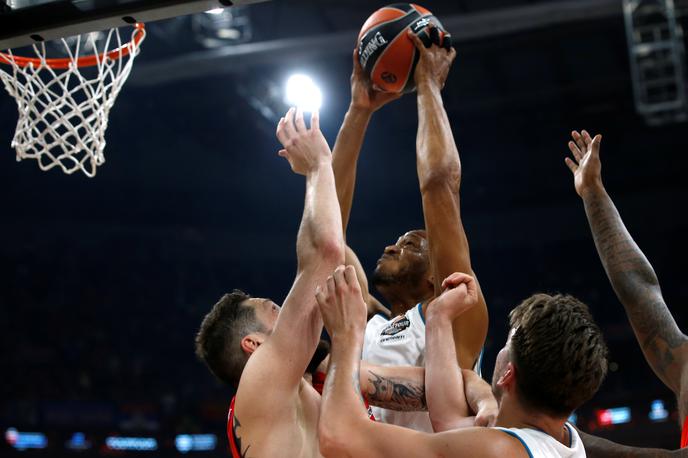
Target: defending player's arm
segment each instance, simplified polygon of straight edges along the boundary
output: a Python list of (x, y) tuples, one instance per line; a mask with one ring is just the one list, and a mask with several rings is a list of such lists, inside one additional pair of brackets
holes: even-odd
[[(409, 33), (420, 53), (415, 75), (418, 97), (417, 170), (422, 197), (423, 210), (430, 251), (430, 258), (435, 286), (435, 295), (441, 294), (441, 281), (454, 272), (464, 272), (475, 277), (471, 264), (468, 241), (461, 221), (459, 192), (461, 177), (461, 166), (458, 152), (440, 93), (456, 54), (455, 50), (447, 45), (448, 50), (435, 45), (427, 49), (415, 34)], [(455, 343), (461, 367), (472, 368), (480, 353), (487, 333), (488, 320), (487, 309), (483, 295), (478, 284), (479, 303), (454, 324)], [(430, 34), (435, 44), (439, 42), (438, 30), (431, 26)]]
[[(291, 109), (278, 125), (277, 135), (284, 148), (278, 154), (288, 160), (294, 172), (306, 176), (305, 206), (297, 240), (297, 255), (298, 263), (296, 279), (284, 303), (271, 337), (256, 351), (247, 364), (239, 386), (237, 398), (237, 412), (242, 411), (244, 423), (251, 414), (259, 418), (263, 413), (263, 407), (274, 413), (276, 409), (294, 399), (302, 377), (319, 341), (322, 328), (322, 322), (313, 293), (316, 285), (323, 282), (336, 266), (343, 262), (344, 254), (341, 220), (335, 189), (329, 148), (319, 129), (318, 113), (312, 115), (310, 128), (306, 127), (302, 113)], [(241, 409), (242, 404), (249, 408)]]
[(328, 281), (326, 287), (318, 291), (317, 298), (326, 327), (332, 338), (331, 361), (322, 401), (318, 429), (320, 451), (326, 458), (337, 457), (365, 456), (369, 458), (396, 457), (440, 456), (447, 455), (480, 457), (487, 456), (506, 456), (509, 452), (507, 435), (493, 430), (475, 429), (431, 435), (395, 426), (370, 421), (367, 417), (360, 394), (359, 375), (358, 375), (365, 323), (365, 306), (353, 267), (349, 266), (345, 269), (339, 267)]
[(360, 370), (360, 382), (362, 391), (366, 396), (370, 404), (378, 407), (400, 411), (428, 411), (425, 390), (425, 369), (421, 367), (407, 366), (381, 366), (369, 364), (365, 361), (361, 361)]
[(672, 451), (659, 449), (638, 448), (621, 445), (602, 438), (590, 435), (578, 430), (578, 432), (583, 442), (585, 448), (586, 454), (589, 458), (676, 458), (681, 457), (688, 458), (688, 449), (684, 449)]
[[(601, 136), (597, 135), (593, 140), (585, 130), (581, 134), (572, 132), (574, 141), (568, 143), (575, 160), (567, 157), (566, 163), (573, 173), (576, 191), (582, 199), (597, 250), (612, 286), (625, 309), (637, 339), (648, 362), (660, 379), (676, 394), (680, 395), (682, 370), (687, 362), (688, 338), (680, 331), (663, 298), (658, 279), (651, 265), (631, 236), (603, 185), (601, 175), (601, 163), (599, 155)], [(682, 415), (686, 415), (686, 406), (680, 406)]]
[(429, 415), (434, 432), (438, 432), (473, 426), (475, 418), (470, 418), (464, 388), (462, 372), (458, 364), (452, 329), (452, 324), (458, 316), (477, 304), (478, 296), (475, 280), (471, 276), (460, 273), (454, 273), (443, 281), (442, 287), (446, 289), (440, 296), (433, 300), (428, 308), (426, 327), (426, 386)]
[(472, 414), (475, 414), (474, 421), (475, 426), (491, 427), (495, 425), (499, 408), (490, 385), (478, 375), (474, 370), (462, 369), (463, 380), (466, 399)]
[[(374, 90), (359, 64), (356, 50), (353, 54), (353, 70), (351, 78), (351, 102), (337, 137), (333, 150), (332, 166), (334, 171), (337, 195), (339, 201), (342, 219), (342, 225), (345, 237), (351, 210), (355, 186), (357, 164), (367, 127), (373, 113), (387, 103), (401, 96), (398, 94), (385, 93)], [(347, 246), (346, 255), (346, 264), (355, 266), (368, 309), (368, 316), (378, 313), (388, 313), (387, 309), (369, 293), (367, 279), (359, 260), (351, 249)]]

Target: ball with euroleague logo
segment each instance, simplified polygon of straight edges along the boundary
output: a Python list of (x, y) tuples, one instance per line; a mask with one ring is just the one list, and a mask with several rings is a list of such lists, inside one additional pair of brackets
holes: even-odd
[(431, 24), (438, 29), (440, 44), (444, 39), (446, 32), (437, 18), (427, 9), (415, 4), (403, 3), (398, 3), (386, 6), (375, 11), (366, 21), (361, 29), (358, 39), (358, 59), (363, 69), (377, 88), (386, 92), (410, 92), (415, 89), (414, 76), (415, 67), (420, 55), (414, 44), (407, 35), (407, 29), (417, 34), (426, 46), (430, 46), (431, 38), (427, 28)]

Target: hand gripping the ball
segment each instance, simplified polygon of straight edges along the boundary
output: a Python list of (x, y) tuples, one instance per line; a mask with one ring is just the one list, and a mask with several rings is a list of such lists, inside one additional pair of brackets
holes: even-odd
[(306, 175), (323, 164), (330, 164), (332, 159), (330, 149), (319, 127), (319, 115), (317, 111), (313, 112), (311, 116), (311, 125), (309, 129), (305, 123), (302, 110), (290, 108), (286, 114), (278, 123), (276, 134), (283, 147), (278, 154), (287, 159), (293, 171), (298, 174)]
[(430, 38), (429, 46), (426, 46), (418, 35), (409, 30), (407, 34), (416, 47), (420, 55), (414, 74), (417, 89), (420, 89), (426, 85), (439, 89), (443, 88), (452, 64), (456, 56), (456, 51), (451, 45), (451, 36), (448, 34), (440, 34), (439, 30), (433, 25), (427, 26), (427, 32)]
[(345, 266), (339, 266), (327, 280), (325, 287), (318, 286), (316, 290), (316, 297), (321, 313), (325, 327), (332, 339), (341, 337), (349, 338), (363, 335), (365, 329), (367, 308), (363, 299), (359, 283), (353, 265)]

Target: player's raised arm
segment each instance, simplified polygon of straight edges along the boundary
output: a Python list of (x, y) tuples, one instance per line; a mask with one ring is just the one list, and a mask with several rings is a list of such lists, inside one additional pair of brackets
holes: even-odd
[(442, 285), (445, 290), (440, 296), (433, 300), (428, 308), (426, 327), (426, 387), (429, 413), (434, 432), (440, 432), (474, 425), (474, 418), (468, 418), (469, 412), (465, 394), (462, 372), (458, 364), (452, 329), (452, 324), (457, 317), (477, 304), (478, 300), (477, 286), (473, 277), (462, 273), (454, 273), (443, 281)]
[[(440, 40), (438, 29), (430, 27), (429, 33), (434, 44), (427, 49), (415, 34), (409, 33), (421, 55), (415, 71), (415, 77), (418, 96), (417, 170), (422, 198), (424, 216), (430, 251), (430, 259), (436, 295), (440, 295), (442, 280), (454, 272), (464, 272), (475, 277), (470, 260), (469, 246), (461, 218), (459, 192), (461, 177), (461, 164), (449, 121), (440, 94), (457, 51), (450, 46), (450, 39), (447, 35)], [(462, 367), (472, 368), (480, 353), (487, 333), (488, 317), (484, 298), (478, 284), (479, 303), (454, 323), (457, 353)]]
[[(573, 174), (576, 191), (582, 199), (597, 250), (612, 286), (625, 309), (637, 339), (648, 362), (660, 379), (679, 397), (682, 383), (681, 377), (687, 363), (688, 339), (679, 329), (663, 298), (658, 279), (651, 265), (629, 233), (602, 182), (600, 152), (601, 134), (593, 138), (585, 131), (580, 134), (574, 131), (572, 135), (574, 140), (568, 143), (574, 159), (567, 157), (565, 162)], [(685, 400), (678, 404), (683, 418), (688, 412)]]
[(325, 325), (332, 338), (332, 349), (330, 366), (324, 392), (318, 428), (320, 451), (325, 458), (358, 456), (368, 458), (433, 456), (469, 454), (474, 457), (495, 456), (503, 445), (505, 434), (489, 430), (470, 430), (432, 435), (390, 425), (370, 421), (367, 417), (360, 394), (359, 375), (360, 356), (365, 325), (365, 306), (353, 267), (349, 266), (345, 269), (342, 265), (326, 282), (326, 286), (318, 291), (317, 298)]
[[(258, 415), (257, 405), (274, 406), (283, 399), (289, 399), (288, 394), (296, 392), (302, 377), (319, 341), (322, 325), (314, 295), (316, 285), (323, 282), (336, 266), (343, 262), (344, 252), (340, 211), (337, 201), (329, 147), (319, 128), (318, 114), (313, 112), (310, 129), (306, 126), (301, 112), (291, 108), (277, 127), (277, 135), (284, 148), (278, 154), (288, 160), (293, 172), (306, 176), (306, 186), (304, 210), (296, 244), (297, 248), (298, 267), (295, 281), (284, 303), (271, 336), (252, 357), (248, 362), (239, 388), (238, 402), (244, 402)], [(265, 390), (264, 386), (270, 386), (270, 390)]]
[[(332, 164), (342, 219), (342, 225), (345, 238), (352, 205), (356, 178), (357, 164), (367, 127), (373, 113), (390, 101), (399, 98), (402, 94), (386, 93), (375, 90), (361, 68), (356, 49), (353, 54), (353, 69), (351, 77), (351, 102), (340, 129), (334, 145)], [(346, 255), (346, 264), (355, 266), (357, 272), (368, 309), (368, 316), (378, 312), (383, 313), (389, 313), (368, 291), (368, 285), (367, 278), (359, 260), (352, 249), (347, 246)]]

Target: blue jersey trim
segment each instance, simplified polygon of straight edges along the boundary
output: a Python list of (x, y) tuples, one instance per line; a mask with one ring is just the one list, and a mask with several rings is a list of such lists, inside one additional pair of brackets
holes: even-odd
[(519, 440), (524, 447), (528, 454), (529, 458), (534, 458), (532, 453), (528, 446), (525, 442), (519, 435), (514, 432), (510, 430), (498, 428), (497, 429)]
[(482, 377), (482, 364), (484, 353), (484, 346), (483, 346), (479, 355), (479, 357), (473, 369), (478, 375), (478, 376)]
[(422, 307), (422, 303), (418, 303), (417, 305), (418, 311), (424, 325), (426, 324), (426, 322)]
[(565, 427), (566, 427), (569, 433), (569, 443), (568, 447), (571, 448), (573, 444), (572, 445), (573, 438), (573, 434), (571, 428), (568, 424), (569, 423), (565, 423)]

